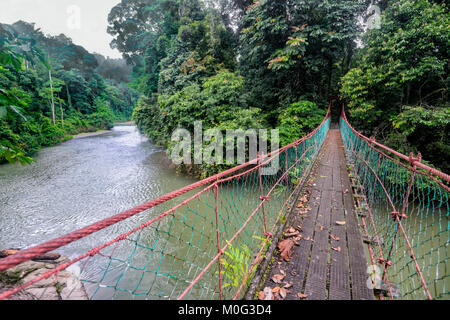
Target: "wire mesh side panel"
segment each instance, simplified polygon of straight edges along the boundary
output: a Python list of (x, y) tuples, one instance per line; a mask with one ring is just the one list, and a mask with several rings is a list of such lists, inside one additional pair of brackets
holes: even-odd
[[(203, 268), (206, 262), (212, 259), (216, 253), (215, 247), (216, 241), (214, 230), (215, 222), (212, 218), (215, 207), (215, 198), (211, 190), (207, 189), (195, 198), (163, 218), (99, 252), (83, 264), (83, 283), (91, 299), (175, 299)], [(217, 288), (211, 283), (200, 281), (191, 293), (191, 299), (215, 299)]]
[[(242, 297), (264, 253), (302, 181), (306, 178), (329, 130), (330, 121), (327, 116), (323, 123), (313, 132), (295, 143), (267, 155), (260, 155), (257, 162), (250, 162), (230, 176), (223, 178), (156, 206), (139, 214), (140, 220), (131, 225), (129, 218), (109, 227), (124, 231), (116, 225), (123, 224), (128, 232), (120, 231), (119, 236), (86, 252), (38, 274), (31, 272), (24, 282), (0, 292), (0, 299), (19, 298), (25, 294), (27, 298), (45, 299), (56, 296), (60, 299), (209, 299), (229, 299)], [(47, 290), (41, 290), (45, 283), (52, 292), (56, 290), (56, 295), (49, 295)], [(277, 169), (270, 174), (263, 173), (270, 168)], [(23, 264), (16, 267), (23, 271)], [(95, 237), (97, 233), (93, 233), (88, 237)]]
[(372, 260), (377, 262), (376, 268), (380, 274), (380, 281), (374, 286), (390, 298), (409, 299), (449, 299), (450, 281), (449, 245), (450, 241), (449, 206), (449, 187), (436, 177), (416, 167), (413, 161), (409, 163), (387, 153), (373, 145), (369, 139), (361, 135), (350, 126), (344, 117), (340, 119), (341, 133), (347, 159), (352, 169), (351, 174), (360, 182), (362, 195), (368, 205), (366, 212), (368, 222), (366, 226), (370, 238), (368, 242), (373, 254)]
[[(218, 244), (217, 249), (218, 255), (209, 268), (214, 270), (215, 279), (219, 284), (218, 296), (222, 299), (237, 299), (242, 298), (260, 262), (272, 240), (273, 235), (283, 220), (289, 205), (302, 182), (308, 174), (329, 129), (329, 120), (327, 120), (314, 133), (295, 145), (267, 158), (263, 157), (257, 166), (241, 174), (217, 182), (217, 234)], [(272, 174), (263, 174), (271, 168), (279, 168)], [(189, 293), (189, 288), (185, 291)]]

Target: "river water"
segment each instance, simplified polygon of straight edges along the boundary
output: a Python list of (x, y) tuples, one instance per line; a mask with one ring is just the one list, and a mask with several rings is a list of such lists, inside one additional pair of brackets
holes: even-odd
[[(35, 158), (36, 162), (29, 166), (11, 165), (0, 165), (0, 248), (25, 248), (73, 231), (122, 211), (126, 210), (193, 182), (192, 179), (178, 176), (161, 162), (163, 151), (152, 144), (140, 134), (135, 126), (115, 126), (110, 133), (92, 137), (71, 140), (60, 145), (43, 149)], [(111, 229), (112, 234), (118, 230)]]

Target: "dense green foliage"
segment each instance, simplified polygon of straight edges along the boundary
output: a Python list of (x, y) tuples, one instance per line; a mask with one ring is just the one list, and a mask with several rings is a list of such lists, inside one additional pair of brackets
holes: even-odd
[(375, 134), (377, 138), (398, 150), (405, 153), (420, 151), (425, 159), (446, 172), (450, 172), (450, 109), (448, 101), (450, 32), (449, 9), (443, 5), (424, 0), (418, 1), (403, 0), (394, 2), (386, 8), (382, 16), (380, 29), (368, 30), (363, 39), (364, 45), (354, 63), (354, 67), (343, 77), (341, 92), (348, 102), (348, 113), (353, 124), (368, 134)]
[(280, 141), (283, 146), (291, 143), (311, 132), (316, 128), (318, 123), (321, 123), (325, 115), (325, 110), (319, 109), (317, 105), (309, 101), (299, 101), (286, 108), (279, 116)]
[[(108, 31), (115, 37), (112, 46), (118, 48), (130, 62), (134, 62), (133, 85), (144, 95), (135, 111), (134, 118), (141, 130), (157, 143), (169, 147), (171, 134), (178, 127), (193, 131), (193, 121), (203, 120), (203, 129), (235, 129), (282, 128), (282, 143), (291, 142), (320, 123), (327, 107), (329, 95), (338, 93), (337, 81), (346, 71), (356, 45), (354, 40), (359, 34), (357, 19), (365, 7), (365, 1), (309, 1), (267, 0), (262, 1), (236, 0), (206, 1), (194, 0), (123, 0), (110, 13)], [(203, 169), (212, 173), (205, 164)], [(296, 128), (288, 128), (294, 122)]]
[[(282, 146), (289, 143), (310, 131), (321, 122), (331, 96), (341, 96), (346, 103), (348, 114), (353, 125), (364, 133), (404, 153), (421, 152), (425, 160), (446, 172), (450, 171), (448, 82), (450, 26), (448, 8), (444, 1), (422, 0), (377, 1), (361, 0), (123, 0), (110, 11), (108, 32), (114, 37), (111, 46), (122, 52), (124, 59), (107, 59), (97, 54), (91, 54), (64, 36), (46, 36), (32, 24), (22, 22), (1, 27), (0, 74), (0, 138), (2, 142), (3, 158), (29, 160), (26, 156), (44, 146), (64, 140), (68, 134), (109, 127), (114, 119), (131, 117), (137, 97), (141, 96), (133, 116), (140, 129), (156, 143), (172, 150), (171, 136), (178, 127), (193, 131), (195, 121), (202, 121), (203, 129), (279, 129)], [(198, 169), (203, 174), (211, 174), (232, 164), (218, 166), (206, 163)], [(374, 3), (381, 16), (376, 16), (369, 8)], [(335, 116), (341, 112), (336, 104)]]
[(37, 152), (41, 147), (53, 145), (69, 138), (73, 134), (111, 128), (115, 120), (129, 120), (139, 95), (137, 91), (131, 88), (124, 82), (131, 71), (125, 63), (90, 54), (83, 48), (72, 43), (70, 39), (62, 35), (55, 37), (45, 35), (31, 24), (20, 21), (12, 25), (0, 25), (0, 161), (29, 163), (29, 156)]
[(229, 0), (211, 1), (189, 0), (123, 0), (111, 10), (109, 31), (114, 37), (113, 46), (118, 48), (129, 61), (134, 61), (133, 84), (144, 96), (134, 114), (139, 127), (154, 141), (169, 148), (170, 135), (178, 126), (193, 131), (193, 121), (202, 120), (205, 128), (280, 128), (281, 144), (287, 144), (307, 133), (322, 121), (330, 96), (340, 95), (347, 101), (350, 118), (357, 128), (404, 152), (421, 151), (425, 158), (448, 172), (449, 145), (448, 136), (449, 113), (448, 104), (448, 44), (449, 34), (448, 9), (442, 1), (429, 1), (425, 0), (375, 1), (381, 13), (380, 27), (366, 29), (374, 11), (367, 11), (373, 1), (337, 0)]

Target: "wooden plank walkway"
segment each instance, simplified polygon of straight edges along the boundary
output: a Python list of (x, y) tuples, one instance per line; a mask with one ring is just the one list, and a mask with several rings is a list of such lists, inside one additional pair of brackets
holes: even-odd
[[(293, 247), (290, 261), (286, 262), (277, 256), (271, 265), (262, 288), (282, 286), (287, 285), (286, 299), (335, 300), (374, 300), (373, 290), (368, 289), (366, 282), (368, 278), (367, 269), (367, 262), (357, 218), (354, 209), (352, 190), (350, 185), (342, 143), (338, 129), (331, 129), (325, 141), (309, 179), (299, 199), (306, 197), (308, 200), (300, 205), (295, 204), (295, 209), (289, 221), (289, 227), (300, 229), (301, 240), (298, 245)], [(281, 284), (276, 284), (272, 279), (275, 274), (286, 275)], [(298, 293), (306, 295), (299, 297)], [(279, 298), (279, 293), (274, 295)]]

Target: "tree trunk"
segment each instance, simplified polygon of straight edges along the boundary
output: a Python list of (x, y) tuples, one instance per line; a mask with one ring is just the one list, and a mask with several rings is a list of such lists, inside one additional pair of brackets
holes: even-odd
[(61, 117), (61, 122), (64, 129), (64, 114), (62, 105), (61, 100), (60, 98), (59, 100), (60, 109)]
[[(61, 255), (57, 253), (49, 252), (50, 253), (45, 253), (36, 257), (32, 259), (33, 261), (40, 260), (56, 260), (60, 258), (62, 256)], [(3, 258), (5, 258), (11, 255), (13, 255), (20, 252), (20, 249), (8, 249), (6, 250), (0, 250), (0, 259)]]
[(52, 117), (53, 125), (57, 124), (56, 123), (55, 114), (55, 109), (54, 100), (53, 91), (52, 78), (51, 71), (49, 68), (49, 77), (50, 83), (51, 95), (51, 99)]
[(333, 71), (333, 59), (330, 58), (329, 61), (328, 81), (327, 86), (327, 100), (331, 95), (331, 86)]
[(344, 67), (344, 73), (343, 75), (347, 74), (348, 72), (351, 68), (352, 61), (353, 55), (353, 49), (352, 44), (349, 44), (348, 47), (346, 61), (346, 65)]
[(67, 83), (66, 82), (66, 87), (67, 97), (70, 110), (72, 107), (71, 97)]
[(406, 88), (406, 100), (405, 102), (408, 106), (410, 98), (411, 87), (409, 83)]

